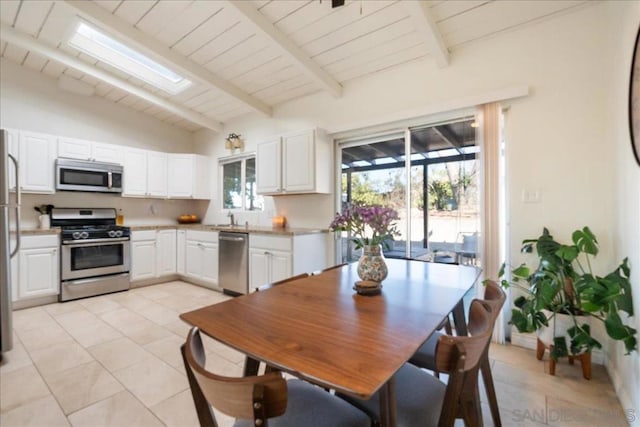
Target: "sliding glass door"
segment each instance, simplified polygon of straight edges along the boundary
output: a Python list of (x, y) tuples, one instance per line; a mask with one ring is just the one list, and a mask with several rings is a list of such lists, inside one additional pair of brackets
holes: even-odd
[[(476, 263), (479, 232), (480, 198), (478, 148), (475, 132), (475, 122), (473, 117), (465, 117), (460, 119), (437, 124), (406, 129), (402, 132), (374, 139), (348, 142), (341, 144), (341, 160), (342, 204), (364, 205), (379, 204), (396, 209), (400, 215), (399, 228), (402, 234), (397, 237), (390, 248), (384, 250), (385, 256), (451, 263)], [(355, 251), (345, 234), (341, 245), (343, 262), (356, 261), (360, 254)]]

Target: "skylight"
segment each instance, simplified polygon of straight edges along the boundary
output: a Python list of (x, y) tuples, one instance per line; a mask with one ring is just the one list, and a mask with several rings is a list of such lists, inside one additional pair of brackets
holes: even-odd
[(190, 86), (192, 82), (144, 55), (130, 48), (101, 32), (82, 22), (68, 42), (71, 46), (91, 56), (164, 91), (173, 95), (181, 92)]

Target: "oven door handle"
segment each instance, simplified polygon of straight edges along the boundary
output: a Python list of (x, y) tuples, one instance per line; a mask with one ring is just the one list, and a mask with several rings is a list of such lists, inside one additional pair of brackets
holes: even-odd
[(63, 241), (62, 244), (72, 246), (83, 246), (92, 245), (96, 243), (108, 243), (112, 242), (114, 243), (128, 241), (131, 239), (127, 237), (123, 237), (121, 238), (107, 238), (99, 239), (81, 240), (77, 240)]
[(108, 187), (110, 190), (113, 186), (113, 179), (112, 172), (110, 171), (108, 171)]

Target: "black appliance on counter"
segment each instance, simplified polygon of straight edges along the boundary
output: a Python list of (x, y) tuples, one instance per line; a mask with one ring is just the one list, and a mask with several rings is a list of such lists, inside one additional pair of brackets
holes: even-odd
[(65, 301), (130, 289), (129, 275), (130, 267), (130, 228), (116, 225), (116, 210), (108, 208), (53, 208), (51, 212), (51, 226), (61, 226), (61, 261), (60, 266), (61, 284), (60, 301)]

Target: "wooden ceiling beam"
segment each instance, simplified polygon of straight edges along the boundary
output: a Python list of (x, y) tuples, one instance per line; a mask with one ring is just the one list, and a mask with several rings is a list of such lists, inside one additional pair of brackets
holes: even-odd
[(442, 68), (448, 66), (449, 62), (449, 52), (445, 44), (434, 17), (427, 2), (423, 1), (406, 1), (402, 3), (409, 12), (414, 23), (415, 28), (421, 36), (429, 51), (434, 56), (439, 67)]
[(330, 75), (315, 62), (290, 39), (278, 29), (263, 15), (255, 8), (252, 2), (227, 0), (226, 4), (235, 9), (251, 23), (256, 31), (264, 37), (271, 41), (276, 48), (284, 55), (295, 62), (302, 70), (303, 72), (335, 97), (338, 98), (342, 96), (342, 85)]
[(210, 88), (219, 90), (248, 106), (254, 110), (266, 116), (272, 116), (272, 110), (270, 106), (242, 90), (228, 81), (216, 75), (198, 64), (169, 48), (150, 36), (110, 13), (105, 9), (90, 1), (81, 1), (65, 0), (64, 4), (68, 5), (81, 17), (116, 36), (129, 45), (152, 57), (152, 58), (195, 81)]
[(5, 23), (0, 23), (0, 38), (5, 41), (27, 50), (35, 52), (57, 62), (91, 76), (149, 102), (169, 112), (199, 125), (220, 133), (223, 128), (222, 123), (212, 120), (201, 114), (183, 107), (128, 82), (108, 72), (74, 57), (54, 47), (48, 45), (20, 31), (16, 30)]

